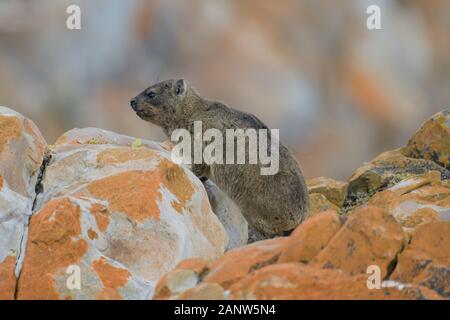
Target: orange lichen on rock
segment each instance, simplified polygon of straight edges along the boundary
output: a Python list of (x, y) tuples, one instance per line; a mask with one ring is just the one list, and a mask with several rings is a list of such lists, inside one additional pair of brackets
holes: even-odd
[(319, 213), (331, 210), (334, 211), (339, 211), (339, 207), (334, 204), (327, 199), (323, 194), (318, 193), (314, 193), (309, 195), (310, 205), (309, 213), (309, 217), (312, 217)]
[(16, 278), (14, 273), (16, 260), (14, 256), (9, 256), (2, 262), (0, 262), (0, 300), (14, 300), (14, 294), (16, 286)]
[(87, 233), (88, 233), (88, 237), (92, 240), (94, 240), (98, 238), (98, 234), (92, 229), (89, 229)]
[(0, 140), (0, 154), (2, 153), (5, 147), (10, 141), (14, 139), (18, 139), (21, 135), (21, 126), (19, 118), (15, 116), (6, 116), (0, 115), (0, 133), (1, 131)]
[(104, 150), (99, 153), (96, 158), (97, 163), (103, 166), (123, 163), (128, 161), (139, 160), (148, 158), (152, 158), (156, 159), (160, 158), (157, 152), (148, 148), (144, 147), (136, 149), (133, 149), (125, 147), (118, 147)]
[(326, 248), (319, 253), (312, 262), (321, 268), (339, 268), (351, 274), (365, 273), (369, 265), (378, 265), (381, 269), (382, 278), (389, 273), (392, 263), (405, 244), (406, 238), (401, 226), (393, 216), (377, 207), (370, 206), (366, 206), (357, 209), (349, 213), (349, 217), (344, 225), (331, 240)]
[(412, 237), (411, 242), (399, 256), (397, 266), (392, 276), (395, 279), (405, 282), (410, 282), (424, 270), (426, 266), (431, 263), (449, 266), (450, 264), (450, 222), (444, 221), (431, 221), (431, 222), (418, 226)]
[(66, 267), (70, 265), (79, 263), (88, 250), (88, 246), (85, 240), (76, 238), (81, 237), (81, 228), (80, 219), (81, 215), (79, 206), (74, 204), (67, 198), (61, 198), (50, 201), (38, 212), (32, 217), (29, 228), (29, 235), (26, 249), (26, 253), (18, 286), (18, 299), (59, 299), (60, 297), (56, 289), (55, 279), (60, 273), (64, 273)]
[(101, 204), (95, 203), (90, 207), (90, 213), (94, 216), (98, 228), (101, 232), (105, 232), (107, 230), (109, 223), (109, 212), (107, 207)]
[(110, 210), (123, 212), (136, 221), (141, 223), (148, 218), (153, 217), (159, 220), (160, 212), (157, 204), (157, 200), (161, 199), (161, 186), (165, 187), (178, 199), (175, 208), (179, 213), (191, 198), (194, 192), (191, 182), (182, 168), (175, 164), (169, 161), (164, 159), (160, 163), (153, 171), (129, 171), (121, 173), (91, 182), (88, 186), (89, 192), (94, 196), (104, 200), (108, 200)]
[(287, 240), (287, 238), (277, 238), (273, 239), (261, 241), (248, 246), (231, 250), (210, 265), (211, 271), (204, 277), (204, 282), (211, 283), (217, 283), (226, 289), (250, 272), (271, 264), (276, 263)]
[(289, 238), (286, 245), (282, 251), (278, 263), (289, 262), (300, 262), (307, 263), (311, 260), (329, 243), (332, 238), (341, 227), (342, 223), (338, 215), (335, 211), (327, 211), (316, 215), (307, 220), (296, 229)]
[[(46, 145), (45, 141), (35, 124), (30, 120), (27, 118), (25, 118), (23, 124), (24, 124), (24, 128), (27, 133), (30, 134), (33, 139), (33, 142), (37, 148), (37, 152), (29, 153), (30, 158), (32, 158), (35, 163), (40, 165), (42, 161), (40, 155), (42, 155), (45, 153)], [(37, 158), (33, 157), (38, 154), (40, 156)]]
[(408, 287), (401, 290), (397, 288), (383, 288), (370, 290), (367, 286), (367, 275), (362, 274), (360, 275), (350, 276), (339, 270), (318, 269), (299, 263), (283, 263), (269, 266), (250, 274), (235, 284), (230, 288), (231, 299), (317, 299), (321, 300), (330, 299), (434, 299), (440, 299), (439, 295), (425, 287), (415, 286)]
[(124, 213), (129, 217), (140, 223), (151, 217), (159, 219), (160, 213), (157, 204), (157, 200), (159, 197), (159, 184), (155, 172), (149, 171), (128, 171), (91, 182), (88, 186), (89, 192), (94, 196), (100, 199), (109, 201), (109, 209), (112, 211), (119, 211)]
[(417, 131), (404, 148), (402, 148), (402, 153), (408, 157), (421, 158), (434, 161), (448, 170), (450, 169), (450, 109), (446, 109), (436, 114), (426, 121)]
[(209, 262), (203, 259), (199, 258), (190, 258), (192, 259), (187, 259), (182, 261), (177, 265), (175, 269), (178, 270), (184, 269), (193, 271), (198, 275), (200, 275), (204, 273), (209, 270)]
[(92, 262), (92, 267), (96, 272), (102, 282), (104, 287), (100, 293), (98, 299), (118, 299), (123, 298), (117, 290), (117, 289), (126, 285), (131, 275), (128, 270), (121, 268), (116, 267), (108, 263), (104, 257), (101, 258)]
[(174, 205), (174, 209), (181, 213), (182, 208), (185, 207), (186, 203), (191, 199), (194, 192), (194, 188), (191, 181), (184, 170), (178, 165), (165, 159), (161, 161), (161, 162), (158, 168), (160, 170), (164, 173), (163, 176), (163, 183), (166, 188), (178, 199), (178, 202)]

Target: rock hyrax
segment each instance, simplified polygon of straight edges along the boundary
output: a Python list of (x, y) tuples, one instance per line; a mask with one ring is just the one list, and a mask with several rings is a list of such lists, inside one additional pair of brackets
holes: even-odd
[[(261, 175), (261, 165), (258, 159), (258, 164), (198, 164), (192, 165), (192, 171), (201, 179), (209, 178), (239, 206), (249, 224), (249, 242), (261, 239), (287, 234), (302, 222), (308, 215), (309, 204), (308, 193), (304, 178), (300, 167), (292, 154), (286, 147), (279, 143), (279, 171), (274, 175)], [(202, 131), (212, 128), (220, 130), (225, 135), (225, 129), (267, 129), (266, 125), (253, 115), (230, 108), (220, 102), (210, 101), (203, 98), (185, 81), (181, 79), (164, 81), (151, 86), (131, 100), (131, 106), (140, 118), (161, 127), (166, 135), (170, 138), (172, 133), (176, 129), (187, 129), (193, 134), (193, 122), (202, 121)], [(270, 148), (269, 141), (266, 148)], [(268, 131), (269, 139), (272, 139)]]

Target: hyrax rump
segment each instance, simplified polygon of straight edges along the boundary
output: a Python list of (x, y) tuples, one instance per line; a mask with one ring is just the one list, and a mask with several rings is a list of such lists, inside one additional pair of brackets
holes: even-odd
[[(250, 226), (249, 235), (249, 242), (285, 234), (291, 231), (308, 216), (309, 202), (307, 189), (303, 175), (299, 165), (289, 150), (280, 143), (279, 148), (279, 171), (273, 175), (261, 175), (262, 164), (258, 160), (257, 164), (204, 164), (192, 164), (192, 171), (200, 178), (209, 178), (239, 206)], [(186, 129), (193, 135), (194, 122), (201, 121), (203, 131), (213, 128), (220, 130), (225, 138), (225, 129), (267, 129), (269, 141), (267, 147), (270, 154), (270, 132), (264, 124), (253, 115), (230, 108), (219, 102), (209, 101), (203, 98), (189, 85), (183, 80), (167, 80), (151, 86), (131, 100), (131, 106), (140, 118), (161, 127), (166, 135), (170, 138), (175, 129)], [(248, 141), (245, 150), (248, 154)], [(224, 159), (226, 150), (224, 146)]]

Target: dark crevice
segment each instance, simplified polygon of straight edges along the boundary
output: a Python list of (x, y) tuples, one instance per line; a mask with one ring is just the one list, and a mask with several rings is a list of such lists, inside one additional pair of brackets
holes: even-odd
[(18, 294), (18, 290), (21, 273), (23, 256), (25, 253), (25, 249), (28, 232), (29, 224), (32, 216), (36, 208), (37, 201), (38, 195), (44, 191), (43, 188), (42, 182), (46, 169), (50, 162), (52, 158), (52, 154), (49, 152), (44, 155), (43, 160), (41, 164), (36, 182), (35, 187), (34, 199), (33, 199), (31, 211), (29, 215), (27, 215), (24, 227), (24, 231), (22, 235), (16, 260), (15, 269), (16, 283), (14, 293), (14, 299), (17, 300)]

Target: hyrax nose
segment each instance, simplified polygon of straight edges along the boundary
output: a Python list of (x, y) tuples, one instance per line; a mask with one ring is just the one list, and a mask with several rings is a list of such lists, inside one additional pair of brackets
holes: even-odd
[(136, 111), (137, 109), (137, 102), (136, 98), (134, 98), (130, 100), (130, 104), (133, 110)]

